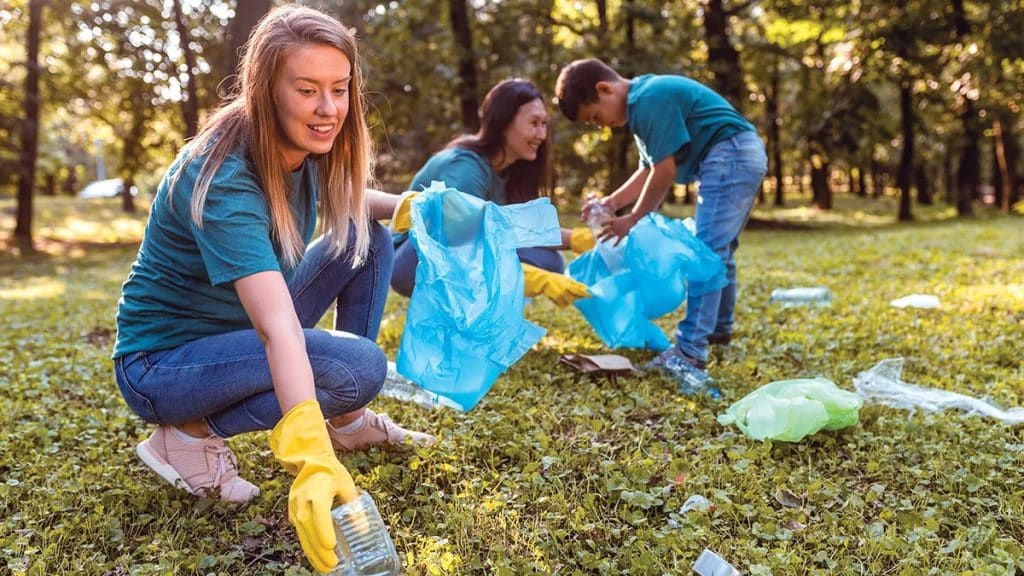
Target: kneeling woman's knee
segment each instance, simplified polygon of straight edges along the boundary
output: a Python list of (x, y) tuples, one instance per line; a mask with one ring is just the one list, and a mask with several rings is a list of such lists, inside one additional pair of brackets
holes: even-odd
[(385, 379), (387, 358), (383, 352), (373, 341), (351, 334), (333, 331), (314, 331), (318, 333), (314, 336), (307, 332), (307, 347), (314, 375), (317, 396), (323, 410), (328, 415), (344, 414), (366, 406), (379, 392)]

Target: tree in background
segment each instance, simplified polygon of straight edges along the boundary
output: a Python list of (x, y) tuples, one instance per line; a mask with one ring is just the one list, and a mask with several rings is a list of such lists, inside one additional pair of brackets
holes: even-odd
[(18, 201), (16, 224), (14, 234), (15, 242), (24, 250), (31, 251), (33, 247), (32, 231), (33, 199), (36, 170), (39, 111), (40, 103), (39, 78), (40, 74), (39, 59), (40, 33), (46, 0), (30, 0), (28, 8), (29, 14), (29, 24), (26, 41), (27, 46), (25, 63), (26, 71), (24, 94), (24, 113), (21, 130), (21, 156), (17, 195)]
[(273, 4), (272, 0), (238, 0), (226, 34), (226, 49), (214, 74), (217, 86), (221, 88), (217, 92), (230, 93), (233, 89), (236, 80), (235, 76), (239, 62), (242, 49), (252, 30)]
[(461, 112), (463, 131), (467, 133), (475, 133), (479, 127), (478, 109), (480, 104), (477, 95), (479, 89), (477, 79), (475, 59), (473, 48), (472, 33), (466, 4), (466, 0), (449, 0), (449, 18), (457, 49), (458, 71), (458, 80), (453, 86), (459, 97)]

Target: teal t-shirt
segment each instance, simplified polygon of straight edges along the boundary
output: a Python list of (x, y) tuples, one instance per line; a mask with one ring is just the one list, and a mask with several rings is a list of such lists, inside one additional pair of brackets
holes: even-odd
[(712, 146), (740, 132), (757, 130), (728, 101), (708, 87), (694, 80), (680, 76), (648, 74), (631, 79), (627, 100), (627, 122), (638, 146), (641, 168), (650, 167), (671, 155), (675, 157), (676, 167), (675, 183), (685, 184), (695, 181), (701, 163)]
[(470, 150), (455, 146), (443, 150), (431, 157), (417, 173), (409, 186), (409, 190), (420, 191), (430, 186), (433, 181), (444, 181), (447, 186), (502, 206), (506, 204), (505, 188), (507, 179), (499, 175), (485, 158)]
[[(239, 149), (228, 156), (213, 177), (202, 213), (203, 228), (198, 227), (190, 215), (192, 193), (204, 157), (195, 158), (185, 166), (176, 184), (173, 201), (169, 202), (168, 181), (187, 151), (182, 151), (159, 185), (138, 255), (123, 286), (117, 314), (118, 331), (113, 358), (140, 351), (149, 352), (173, 348), (202, 337), (253, 328), (232, 284), (236, 280), (261, 271), (281, 271), (287, 281), (295, 271), (285, 264), (280, 247), (272, 238), (269, 205), (245, 150)], [(297, 172), (291, 173), (289, 202), (305, 244), (309, 243), (315, 231), (318, 193), (315, 165), (308, 159)]]

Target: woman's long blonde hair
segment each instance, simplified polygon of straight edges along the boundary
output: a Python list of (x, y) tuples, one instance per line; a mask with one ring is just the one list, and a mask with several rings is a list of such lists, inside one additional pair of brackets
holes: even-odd
[[(363, 87), (354, 32), (332, 17), (310, 8), (288, 5), (271, 10), (257, 25), (246, 44), (239, 68), (239, 90), (210, 116), (181, 165), (182, 169), (193, 158), (206, 154), (191, 200), (191, 217), (202, 227), (202, 212), (210, 183), (226, 157), (241, 143), (247, 142), (256, 173), (268, 200), (274, 238), (280, 246), (286, 263), (292, 267), (302, 258), (304, 247), (303, 239), (289, 207), (289, 171), (281, 153), (282, 132), (278, 122), (272, 91), (281, 61), (292, 50), (303, 45), (318, 44), (335, 47), (346, 55), (351, 65), (348, 113), (330, 151), (316, 159), (323, 230), (336, 255), (347, 247), (350, 223), (355, 226), (354, 256), (359, 259), (365, 256), (369, 245), (369, 213), (364, 192), (372, 172), (373, 148), (364, 116)], [(171, 180), (172, 192), (179, 172)]]

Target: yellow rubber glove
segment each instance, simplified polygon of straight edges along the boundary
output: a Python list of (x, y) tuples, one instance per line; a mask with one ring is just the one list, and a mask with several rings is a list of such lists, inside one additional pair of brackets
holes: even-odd
[(409, 230), (412, 224), (410, 212), (411, 202), (420, 193), (411, 191), (403, 193), (394, 211), (391, 221), (390, 227), (393, 232), (401, 233)]
[(348, 502), (357, 498), (358, 493), (351, 476), (335, 455), (318, 402), (314, 400), (307, 400), (293, 407), (276, 425), (269, 438), (270, 447), (277, 460), (283, 464), (286, 470), (296, 476), (290, 489), (288, 503), (289, 519), (296, 529), (302, 547), (313, 568), (326, 573), (337, 565), (338, 559), (335, 552), (336, 536), (331, 513), (336, 498)]
[(593, 233), (590, 228), (580, 227), (571, 229), (570, 240), (569, 244), (572, 251), (578, 255), (594, 248), (596, 242)]
[(591, 296), (585, 285), (572, 279), (567, 276), (544, 270), (522, 262), (522, 267), (524, 274), (524, 292), (526, 296), (531, 297), (542, 294), (552, 300), (557, 306), (564, 307), (570, 305), (577, 299)]

